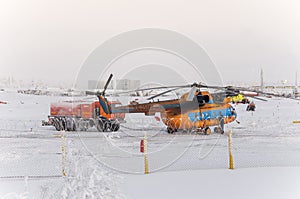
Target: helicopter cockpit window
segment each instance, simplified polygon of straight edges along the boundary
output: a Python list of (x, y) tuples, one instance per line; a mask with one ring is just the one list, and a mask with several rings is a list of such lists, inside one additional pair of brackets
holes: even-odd
[(198, 103), (203, 104), (210, 102), (209, 101), (209, 96), (207, 95), (197, 95), (197, 99)]

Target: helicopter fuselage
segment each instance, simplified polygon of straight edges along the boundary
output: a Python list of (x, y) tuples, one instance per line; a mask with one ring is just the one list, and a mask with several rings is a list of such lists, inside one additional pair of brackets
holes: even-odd
[(161, 114), (162, 120), (168, 129), (176, 131), (178, 129), (188, 130), (197, 129), (203, 129), (210, 126), (215, 126), (220, 125), (220, 123), (226, 124), (232, 122), (236, 119), (237, 115), (234, 109), (230, 104), (225, 101), (221, 103), (215, 103), (213, 100), (211, 95), (207, 92), (196, 92), (193, 101), (186, 101), (187, 93), (185, 94), (179, 99), (152, 102), (144, 103), (133, 102), (128, 105), (124, 106), (117, 107), (111, 110), (111, 113), (143, 113), (146, 115), (153, 115), (158, 112)]

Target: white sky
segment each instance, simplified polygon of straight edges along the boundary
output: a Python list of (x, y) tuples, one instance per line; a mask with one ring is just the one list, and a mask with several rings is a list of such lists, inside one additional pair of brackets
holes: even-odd
[(227, 0), (191, 1), (159, 0), (145, 1), (141, 0), (131, 1), (127, 0), (117, 1), (107, 0), (103, 1), (97, 0), (53, 0), (49, 1), (35, 0), (1, 0), (0, 8), (0, 79), (12, 76), (16, 79), (31, 80), (41, 80), (53, 83), (65, 81), (73, 81), (81, 65), (88, 56), (90, 52), (103, 42), (120, 33), (145, 27), (160, 28), (176, 31), (189, 37), (205, 48), (219, 69), (225, 82), (259, 82), (259, 76), (260, 68), (264, 68), (265, 82), (277, 82), (286, 78), (294, 84), (296, 71), (300, 72), (300, 2), (288, 0), (255, 0), (247, 1)]

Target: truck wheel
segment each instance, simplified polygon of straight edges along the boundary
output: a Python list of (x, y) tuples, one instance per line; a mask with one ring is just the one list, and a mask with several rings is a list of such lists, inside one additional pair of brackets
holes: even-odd
[(57, 131), (61, 131), (62, 129), (59, 121), (55, 120), (54, 122), (54, 126)]
[(96, 126), (96, 127), (99, 132), (106, 132), (108, 128), (107, 126), (107, 122), (102, 120), (98, 120)]
[(71, 119), (70, 122), (69, 131), (76, 131), (77, 128), (75, 119)]
[(80, 126), (79, 129), (81, 131), (87, 131), (88, 128), (85, 126)]
[(68, 131), (72, 131), (73, 129), (73, 120), (71, 118), (67, 118), (65, 122), (66, 130)]
[(72, 120), (72, 125), (73, 123), (71, 131), (76, 131), (77, 130), (76, 121), (74, 120)]
[(113, 131), (115, 132), (119, 130), (120, 126), (121, 125), (117, 122), (113, 122), (115, 123), (112, 123), (110, 128), (112, 132)]
[(66, 120), (65, 119), (61, 119), (60, 118), (59, 123), (61, 130), (66, 130)]

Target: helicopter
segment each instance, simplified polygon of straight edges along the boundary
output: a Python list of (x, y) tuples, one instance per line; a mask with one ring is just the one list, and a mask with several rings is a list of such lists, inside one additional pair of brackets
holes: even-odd
[[(156, 112), (160, 113), (162, 121), (166, 125), (168, 134), (172, 134), (182, 129), (185, 132), (200, 132), (206, 135), (211, 134), (211, 129), (209, 128), (214, 126), (214, 132), (224, 134), (224, 125), (236, 121), (237, 114), (233, 106), (230, 104), (231, 100), (231, 96), (240, 94), (240, 90), (244, 89), (246, 88), (227, 86), (228, 87), (216, 86), (209, 86), (199, 83), (195, 83), (186, 85), (174, 86), (164, 86), (139, 89), (116, 93), (118, 95), (132, 92), (136, 92), (154, 90), (169, 89), (146, 99), (150, 101), (146, 103), (139, 103), (135, 101), (127, 105), (123, 105), (116, 107), (111, 107), (105, 95), (105, 91), (113, 76), (111, 73), (102, 92), (95, 92), (87, 91), (86, 94), (95, 95), (98, 97), (100, 105), (106, 114), (123, 113), (143, 113), (147, 116), (153, 116)], [(106, 117), (101, 116), (96, 128), (106, 132), (108, 130), (115, 131), (114, 126), (119, 130), (120, 125), (116, 120), (112, 124)], [(154, 99), (167, 93), (184, 88), (190, 88), (189, 92), (183, 94), (179, 99), (158, 100), (154, 101)], [(220, 92), (210, 93), (207, 89), (213, 89), (220, 90)], [(252, 96), (248, 96), (260, 100), (267, 101), (264, 99)], [(247, 89), (251, 92), (255, 91)]]

